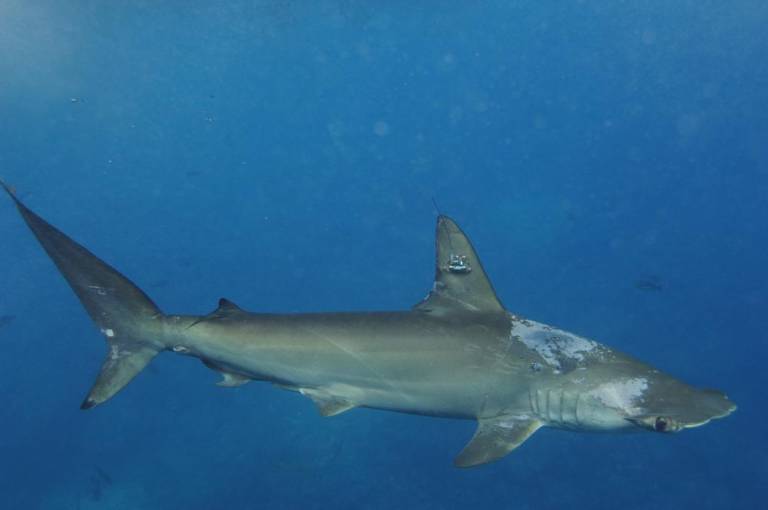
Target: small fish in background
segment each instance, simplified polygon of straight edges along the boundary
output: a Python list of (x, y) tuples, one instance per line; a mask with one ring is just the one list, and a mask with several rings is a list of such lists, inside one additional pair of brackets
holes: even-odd
[(113, 481), (111, 477), (104, 469), (97, 465), (94, 467), (94, 471), (97, 477), (103, 482), (108, 485), (111, 485)]
[(653, 275), (649, 275), (640, 278), (634, 281), (634, 287), (640, 291), (653, 292), (658, 292), (663, 290), (663, 283), (661, 279), (657, 276)]
[(0, 315), (0, 329), (5, 327), (11, 324), (16, 318), (16, 316), (12, 315)]
[(93, 471), (89, 479), (90, 483), (90, 489), (89, 494), (91, 501), (100, 501), (105, 489), (112, 485), (113, 480), (110, 475), (99, 466), (94, 466)]

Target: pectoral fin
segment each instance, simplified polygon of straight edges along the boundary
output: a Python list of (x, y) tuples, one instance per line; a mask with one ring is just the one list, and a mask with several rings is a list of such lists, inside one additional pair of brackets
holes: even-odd
[(526, 417), (513, 417), (504, 416), (495, 418), (479, 420), (477, 429), (472, 439), (456, 458), (454, 464), (458, 467), (470, 467), (495, 461), (506, 455), (526, 441), (532, 434), (543, 425), (540, 421)]

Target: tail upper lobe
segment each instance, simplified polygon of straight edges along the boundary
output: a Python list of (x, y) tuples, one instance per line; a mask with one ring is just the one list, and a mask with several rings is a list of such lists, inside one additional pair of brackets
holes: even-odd
[(40, 243), (71, 287), (109, 344), (109, 351), (96, 381), (80, 408), (87, 409), (108, 400), (132, 380), (165, 346), (159, 341), (163, 314), (147, 295), (120, 273), (54, 227), (24, 205), (7, 185), (0, 180), (0, 184), (9, 193), (21, 215)]

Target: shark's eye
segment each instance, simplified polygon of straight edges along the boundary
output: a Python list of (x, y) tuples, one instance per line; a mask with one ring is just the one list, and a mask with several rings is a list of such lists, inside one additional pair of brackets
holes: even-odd
[(664, 432), (667, 430), (668, 426), (668, 422), (665, 418), (661, 417), (657, 417), (655, 421), (654, 427), (655, 431), (660, 432)]

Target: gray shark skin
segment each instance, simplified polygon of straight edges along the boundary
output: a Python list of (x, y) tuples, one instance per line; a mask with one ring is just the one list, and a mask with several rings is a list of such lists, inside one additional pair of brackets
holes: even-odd
[(430, 416), (478, 420), (476, 434), (454, 461), (457, 466), (469, 467), (497, 460), (516, 448), (542, 426), (584, 431), (638, 431), (673, 432), (699, 426), (732, 413), (737, 408), (722, 392), (694, 388), (652, 367), (597, 342), (510, 313), (501, 305), (468, 238), (450, 218), (441, 215), (437, 219), (435, 284), (427, 297), (408, 311), (352, 313), (262, 314), (246, 312), (224, 298), (208, 316), (166, 315), (129, 280), (27, 208), (6, 184), (2, 184), (31, 230), (65, 278), (109, 344), (109, 351), (96, 381), (81, 407), (87, 409), (107, 401), (125, 386), (160, 352), (167, 351), (197, 358), (222, 375), (221, 386), (238, 386), (251, 381), (267, 381), (311, 398), (324, 416), (333, 416), (358, 406)]

